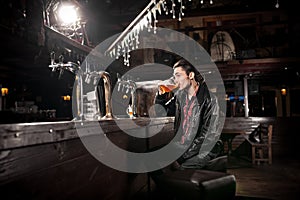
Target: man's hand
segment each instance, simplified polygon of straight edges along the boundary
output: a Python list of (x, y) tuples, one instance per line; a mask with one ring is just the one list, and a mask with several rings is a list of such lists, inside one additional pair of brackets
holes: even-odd
[(180, 164), (176, 161), (174, 161), (174, 162), (170, 164), (170, 169), (173, 171), (179, 170), (183, 170), (183, 169)]

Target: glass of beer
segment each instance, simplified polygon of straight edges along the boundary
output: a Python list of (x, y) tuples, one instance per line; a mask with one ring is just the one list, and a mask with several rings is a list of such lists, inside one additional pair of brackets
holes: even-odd
[(178, 87), (176, 83), (175, 82), (173, 77), (172, 77), (168, 79), (160, 82), (159, 85), (159, 92), (160, 94), (164, 94), (164, 93), (173, 91), (174, 89)]

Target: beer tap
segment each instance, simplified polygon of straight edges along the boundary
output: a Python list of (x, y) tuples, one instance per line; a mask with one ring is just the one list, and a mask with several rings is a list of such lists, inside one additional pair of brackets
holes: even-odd
[(61, 70), (63, 71), (64, 70), (70, 71), (70, 72), (75, 74), (79, 72), (81, 73), (80, 64), (81, 63), (76, 64), (78, 63), (71, 62), (63, 63), (64, 59), (63, 55), (60, 55), (59, 57), (59, 61), (57, 64), (55, 61), (55, 54), (53, 51), (50, 55), (51, 59), (51, 64), (48, 66), (53, 69), (51, 70), (54, 71), (59, 70), (60, 72), (61, 73), (62, 73)]
[(50, 56), (51, 58), (51, 62), (49, 66), (52, 70), (53, 71), (59, 71), (60, 75), (59, 76), (60, 78), (64, 70), (66, 70), (76, 75), (75, 79), (77, 82), (76, 92), (77, 110), (77, 115), (74, 120), (76, 119), (83, 120), (84, 118), (83, 109), (84, 111), (83, 98), (83, 75), (87, 75), (86, 76), (84, 80), (87, 84), (90, 84), (91, 80), (93, 80), (93, 84), (97, 86), (97, 83), (101, 77), (104, 81), (105, 99), (106, 115), (102, 118), (104, 118), (108, 119), (113, 117), (112, 111), (111, 94), (111, 82), (109, 73), (105, 71), (90, 71), (89, 65), (87, 65), (86, 73), (85, 71), (84, 73), (80, 66), (80, 65), (79, 61), (78, 64), (71, 62), (63, 63), (64, 59), (62, 55), (58, 57), (60, 58), (58, 63), (55, 62), (55, 53), (51, 52)]
[[(121, 92), (125, 92), (124, 91), (126, 87), (125, 83), (124, 85), (123, 83), (122, 86)], [(122, 82), (121, 81), (121, 83), (122, 83)]]
[(132, 102), (133, 116), (137, 117), (136, 116), (136, 110), (137, 112), (136, 106), (137, 102), (136, 101), (136, 92), (137, 86), (135, 82), (131, 80), (128, 80), (129, 85), (127, 86), (130, 87), (131, 90), (130, 91), (132, 99)]
[(106, 113), (104, 117), (101, 119), (110, 119), (114, 117), (112, 113), (112, 109), (111, 94), (111, 79), (109, 73), (105, 71), (101, 71), (99, 72), (95, 72), (95, 76), (94, 83), (95, 85), (101, 77), (102, 78), (104, 82), (105, 101), (105, 107)]
[[(111, 81), (109, 73), (105, 71), (94, 71), (90, 72), (90, 70), (86, 75), (85, 82), (89, 84), (90, 84), (93, 79), (93, 82), (92, 82), (95, 87), (94, 89), (96, 93), (97, 89), (98, 83), (101, 78), (103, 79), (104, 83), (105, 102), (105, 109), (106, 113), (104, 117), (101, 118), (104, 119), (109, 119), (113, 118), (112, 110), (111, 93)], [(97, 104), (100, 105), (100, 101), (101, 100), (97, 99)], [(96, 113), (100, 113), (99, 111)]]
[[(61, 79), (62, 76), (64, 71), (63, 67), (59, 67), (59, 74), (58, 79)], [(59, 58), (59, 65), (62, 66), (63, 66), (63, 63), (64, 59), (63, 55), (60, 55)]]
[(131, 89), (129, 84), (126, 84), (125, 87), (127, 88), (125, 92), (126, 94), (129, 93), (130, 88)]
[(86, 73), (85, 82), (88, 84), (90, 84), (91, 80), (91, 77), (89, 73)]
[(95, 86), (99, 81), (100, 77), (96, 77), (95, 75), (93, 83)]
[(116, 82), (117, 86), (117, 91), (120, 91), (121, 87), (122, 83), (121, 85), (121, 80), (120, 75), (121, 74), (117, 73), (117, 84)]
[[(55, 63), (55, 52), (51, 52), (50, 54), (51, 64), (49, 67), (54, 65)], [(54, 69), (56, 68), (52, 68), (52, 72)]]
[(118, 80), (116, 84), (118, 85), (118, 90), (119, 92), (122, 84), (122, 88), (121, 92), (124, 92), (125, 87), (126, 88), (125, 92), (126, 94), (130, 92), (132, 100), (133, 116), (136, 116), (136, 91), (137, 87), (136, 83), (129, 78), (123, 79), (117, 73)]
[(77, 107), (77, 116), (74, 118), (77, 119), (83, 120), (83, 86), (82, 79), (83, 73), (80, 66), (80, 65), (79, 61), (78, 64), (71, 62), (63, 63), (64, 59), (63, 55), (60, 55), (59, 57), (59, 61), (57, 64), (55, 61), (55, 53), (51, 51), (50, 56), (51, 61), (49, 67), (50, 68), (52, 69), (52, 72), (57, 71), (59, 71), (59, 79), (60, 79), (62, 75), (64, 70), (66, 70), (74, 74), (75, 74), (77, 83), (76, 93)]

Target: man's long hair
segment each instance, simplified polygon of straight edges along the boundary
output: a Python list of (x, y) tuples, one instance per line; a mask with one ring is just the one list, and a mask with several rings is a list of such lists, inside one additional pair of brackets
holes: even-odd
[(195, 73), (195, 81), (201, 83), (205, 80), (204, 79), (198, 70), (190, 63), (184, 59), (180, 59), (180, 60), (176, 62), (173, 66), (173, 70), (174, 69), (178, 67), (182, 67), (188, 76), (191, 72), (193, 72)]

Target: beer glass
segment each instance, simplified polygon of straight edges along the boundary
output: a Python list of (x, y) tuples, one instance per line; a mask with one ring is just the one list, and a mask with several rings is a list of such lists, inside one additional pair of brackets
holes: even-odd
[(158, 85), (159, 85), (159, 93), (162, 94), (167, 93), (165, 92), (170, 92), (177, 88), (178, 87), (176, 83), (175, 82), (174, 77), (172, 77), (168, 79), (160, 82)]

